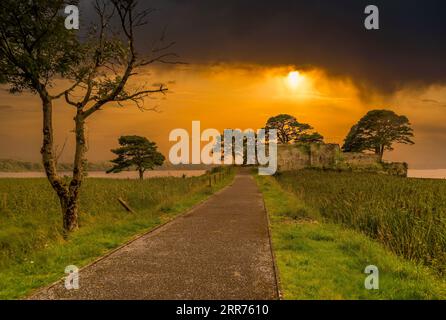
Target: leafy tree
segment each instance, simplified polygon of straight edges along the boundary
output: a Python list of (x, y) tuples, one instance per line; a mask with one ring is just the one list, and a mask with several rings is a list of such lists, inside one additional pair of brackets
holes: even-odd
[(143, 180), (145, 170), (152, 170), (156, 166), (160, 166), (164, 163), (165, 157), (157, 151), (156, 143), (149, 141), (147, 138), (138, 136), (121, 136), (119, 139), (120, 148), (112, 150), (118, 157), (111, 162), (115, 164), (107, 173), (116, 173), (132, 167), (135, 167), (139, 174), (140, 179)]
[(281, 114), (274, 117), (269, 118), (266, 124), (266, 129), (276, 129), (278, 137), (278, 143), (285, 144), (296, 142), (323, 142), (323, 136), (316, 132), (309, 133), (309, 131), (314, 129), (308, 124), (298, 122), (296, 118), (290, 115), (286, 114)]
[(320, 134), (316, 132), (312, 132), (314, 133), (303, 133), (298, 136), (297, 141), (297, 142), (310, 143), (318, 143), (323, 141), (323, 136)]
[(374, 151), (379, 157), (381, 161), (385, 150), (393, 150), (393, 143), (411, 144), (415, 144), (411, 139), (414, 135), (411, 126), (407, 117), (403, 115), (400, 116), (389, 110), (372, 110), (367, 113), (357, 124), (352, 127), (344, 142), (342, 149), (346, 152)]
[[(243, 157), (243, 165), (248, 165), (248, 160), (255, 161), (257, 159), (248, 159), (248, 149), (253, 151), (255, 155), (257, 151), (257, 134), (254, 132), (252, 137), (250, 139), (244, 132), (240, 131), (238, 132), (243, 135), (242, 140), (242, 144), (241, 149), (237, 147), (235, 141), (235, 136), (232, 140), (232, 146), (231, 155), (235, 160), (237, 156), (238, 157)], [(225, 158), (225, 135), (223, 134), (218, 137), (217, 144), (220, 144), (220, 150), (222, 155), (220, 160), (223, 162)], [(235, 131), (240, 129), (231, 129)], [(232, 130), (230, 129), (224, 129), (227, 130)]]
[[(136, 53), (134, 35), (138, 27), (146, 24), (146, 18), (151, 11), (146, 10), (138, 11), (136, 0), (95, 0), (94, 5), (97, 21), (82, 42), (74, 30), (67, 30), (64, 25), (63, 10), (68, 3), (73, 4), (73, 1), (57, 0), (0, 0), (0, 81), (8, 85), (12, 93), (27, 91), (35, 94), (40, 98), (43, 120), (43, 141), (41, 151), (43, 163), (47, 178), (60, 199), (65, 233), (78, 228), (79, 195), (83, 179), (86, 148), (85, 121), (108, 104), (116, 104), (123, 106), (130, 101), (143, 110), (143, 98), (153, 93), (164, 93), (167, 89), (162, 85), (155, 88), (129, 88), (128, 83), (130, 78), (137, 74), (137, 69), (158, 62), (177, 63), (170, 60), (175, 54), (166, 52), (172, 44), (155, 44), (149, 56), (144, 57)], [(53, 102), (62, 97), (75, 112), (74, 127), (76, 145), (71, 180), (67, 181), (58, 174), (56, 163), (57, 157), (54, 146), (53, 117)], [(52, 94), (56, 79), (65, 79), (71, 83), (63, 90)], [(67, 82), (57, 82), (62, 85)]]

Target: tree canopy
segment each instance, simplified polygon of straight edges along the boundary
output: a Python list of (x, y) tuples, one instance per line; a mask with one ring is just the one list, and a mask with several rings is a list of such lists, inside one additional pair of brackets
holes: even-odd
[(11, 93), (20, 92), (26, 90), (36, 93), (42, 93), (46, 87), (51, 87), (55, 78), (73, 76), (74, 69), (80, 66), (81, 54), (80, 45), (75, 32), (66, 29), (64, 25), (64, 17), (58, 13), (69, 3), (64, 0), (43, 0), (27, 1), (1, 0), (0, 5), (0, 83), (8, 83)]
[(266, 129), (276, 129), (278, 137), (278, 143), (285, 144), (299, 142), (323, 142), (323, 136), (316, 132), (310, 132), (314, 129), (308, 124), (298, 122), (296, 118), (290, 115), (286, 114), (279, 114), (279, 115), (269, 118), (266, 124)]
[(165, 162), (165, 157), (157, 151), (156, 143), (152, 142), (145, 137), (137, 136), (120, 136), (119, 141), (120, 147), (111, 151), (119, 156), (111, 162), (115, 164), (107, 173), (116, 173), (134, 167), (139, 173), (140, 179), (144, 179), (144, 172), (147, 170), (153, 170), (155, 166), (160, 166)]
[(344, 144), (342, 148), (344, 152), (352, 152), (373, 151), (382, 159), (385, 150), (393, 150), (393, 143), (410, 144), (415, 144), (411, 139), (413, 136), (413, 130), (407, 117), (403, 115), (398, 115), (394, 112), (390, 110), (372, 110), (367, 113), (358, 123), (353, 126), (344, 141)]

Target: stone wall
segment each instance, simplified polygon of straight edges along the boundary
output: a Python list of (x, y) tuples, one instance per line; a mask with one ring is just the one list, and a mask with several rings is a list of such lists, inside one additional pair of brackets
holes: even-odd
[(375, 154), (368, 154), (356, 152), (345, 152), (347, 153), (342, 153), (343, 160), (348, 164), (355, 166), (368, 166), (373, 165), (379, 162), (379, 156)]
[(310, 167), (310, 146), (298, 145), (278, 145), (278, 153), (277, 158), (278, 170), (281, 171), (298, 170)]
[(330, 169), (344, 171), (363, 171), (380, 173), (401, 176), (407, 176), (407, 163), (381, 163), (378, 156), (374, 154), (356, 153), (343, 153), (338, 144), (315, 144), (308, 145), (298, 144), (282, 145), (278, 145), (278, 171), (284, 171), (299, 170), (307, 168), (313, 168)]
[(337, 165), (340, 159), (341, 150), (338, 144), (311, 144), (310, 149), (310, 166), (320, 168), (331, 168)]

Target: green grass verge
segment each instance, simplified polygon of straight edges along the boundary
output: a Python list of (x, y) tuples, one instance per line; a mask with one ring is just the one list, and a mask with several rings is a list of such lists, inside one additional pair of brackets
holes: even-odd
[[(263, 177), (257, 176), (256, 180), (264, 196), (265, 202), (270, 219), (273, 247), (279, 272), (282, 290), (284, 299), (446, 299), (446, 282), (430, 269), (424, 266), (415, 264), (395, 255), (377, 242), (360, 233), (335, 224), (320, 222), (319, 213), (308, 207), (297, 198), (295, 194), (285, 191), (273, 177)], [(367, 276), (364, 272), (367, 265), (376, 265), (379, 269), (379, 290), (365, 290), (364, 282)]]
[[(54, 282), (63, 277), (65, 267), (69, 265), (84, 266), (138, 235), (148, 231), (186, 211), (233, 181), (234, 173), (230, 170), (223, 175), (218, 173), (217, 183), (209, 188), (207, 176), (190, 178), (160, 178), (143, 181), (96, 179), (87, 179), (83, 191), (80, 222), (81, 228), (70, 235), (67, 240), (63, 239), (60, 227), (62, 222), (57, 202), (44, 179), (8, 179), (0, 180), (0, 191), (8, 191), (8, 208), (0, 213), (0, 299), (15, 299), (24, 297), (36, 289)], [(120, 208), (116, 200), (117, 195), (124, 197), (137, 214), (131, 214)]]
[(415, 179), (390, 176), (379, 174), (314, 170), (301, 170), (281, 173), (275, 178), (284, 189), (293, 193), (308, 206), (317, 209), (323, 219), (358, 231), (380, 242), (393, 252), (409, 260), (423, 263), (434, 269), (440, 274), (446, 275), (446, 181), (429, 179)]

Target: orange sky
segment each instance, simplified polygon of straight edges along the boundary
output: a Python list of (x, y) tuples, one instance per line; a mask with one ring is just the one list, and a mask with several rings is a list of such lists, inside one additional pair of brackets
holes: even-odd
[[(328, 77), (323, 70), (300, 70), (299, 80), (296, 86), (291, 85), (287, 77), (290, 71), (297, 70), (292, 66), (265, 66), (234, 64), (192, 65), (153, 69), (139, 74), (133, 80), (133, 84), (167, 82), (170, 92), (165, 96), (159, 95), (145, 101), (147, 107), (158, 106), (160, 112), (142, 112), (133, 105), (123, 108), (109, 105), (88, 120), (88, 134), (89, 146), (88, 159), (95, 162), (112, 159), (110, 149), (114, 148), (120, 135), (134, 134), (146, 136), (158, 143), (162, 152), (166, 155), (172, 143), (168, 141), (169, 132), (176, 127), (190, 130), (192, 120), (200, 120), (203, 128), (215, 128), (221, 131), (225, 128), (256, 129), (262, 128), (269, 117), (281, 113), (288, 113), (297, 117), (299, 121), (309, 123), (325, 137), (326, 142), (341, 143), (351, 126), (370, 109), (386, 108), (408, 116), (415, 130), (415, 145), (398, 147), (395, 151), (386, 155), (388, 160), (407, 161), (412, 168), (446, 168), (446, 152), (444, 146), (446, 142), (446, 87), (404, 88), (390, 96), (384, 96), (377, 93), (360, 91), (349, 78)], [(41, 140), (41, 113), (38, 98), (26, 94), (13, 96), (3, 90), (0, 94), (0, 158), (11, 158), (38, 162)], [(61, 100), (56, 103), (55, 110), (56, 143), (60, 145), (68, 138), (67, 146), (60, 162), (71, 162), (74, 136), (71, 130), (73, 125), (71, 108)]]

